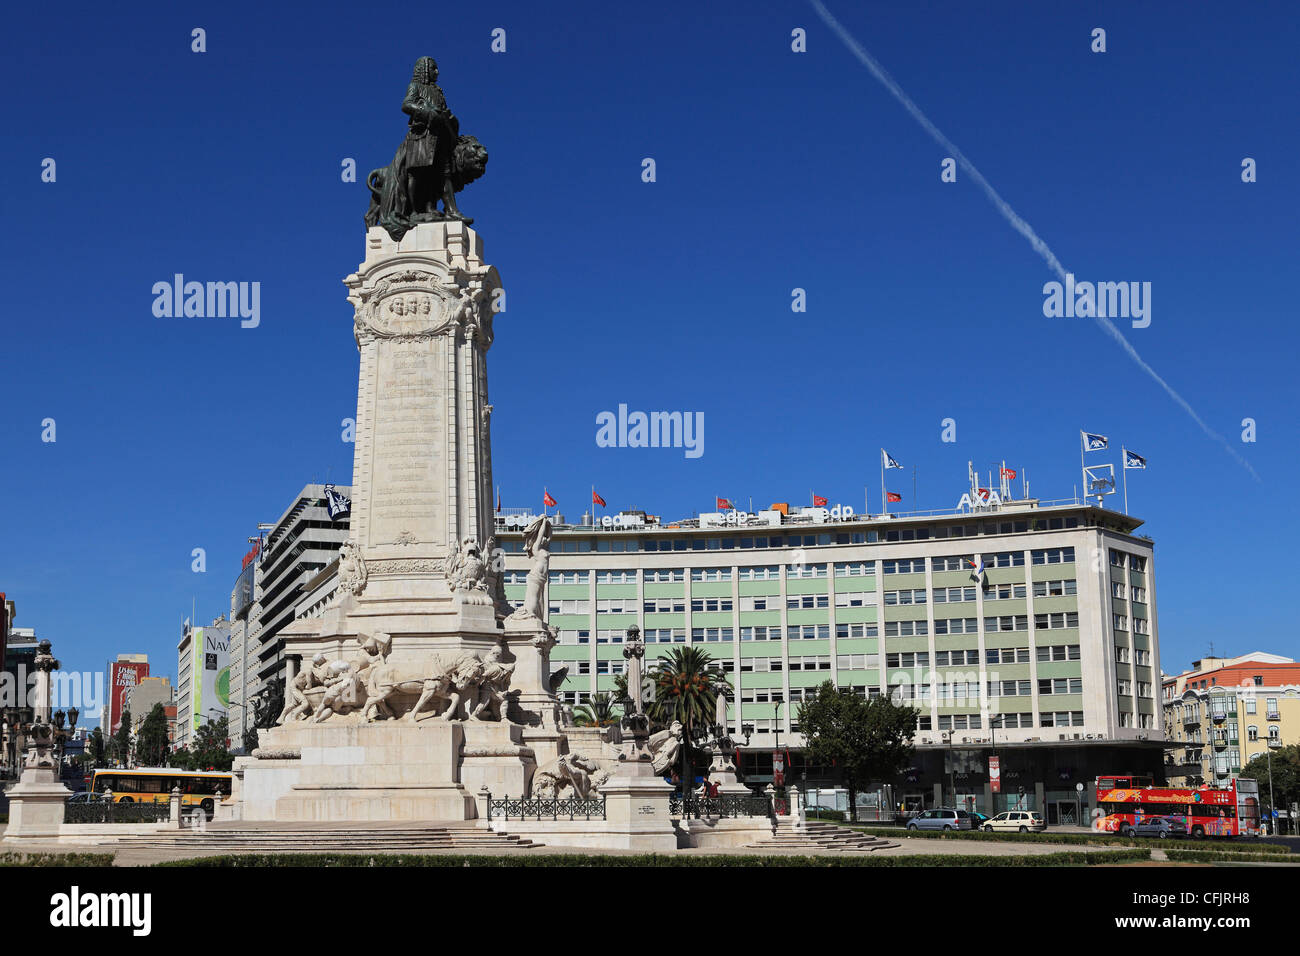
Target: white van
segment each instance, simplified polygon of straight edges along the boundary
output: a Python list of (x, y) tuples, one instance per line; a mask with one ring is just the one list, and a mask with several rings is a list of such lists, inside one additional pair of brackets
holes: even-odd
[(988, 832), (1002, 831), (1035, 832), (1043, 832), (1047, 826), (1043, 816), (1040, 812), (1026, 811), (1005, 811), (993, 817), (984, 824), (983, 831)]

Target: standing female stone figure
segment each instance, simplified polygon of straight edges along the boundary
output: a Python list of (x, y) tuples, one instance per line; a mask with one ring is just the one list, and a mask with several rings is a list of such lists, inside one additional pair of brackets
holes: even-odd
[(543, 602), (549, 567), (549, 544), (552, 534), (552, 525), (550, 519), (543, 515), (534, 519), (525, 530), (523, 542), (526, 554), (534, 560), (527, 574), (525, 599), (521, 608), (511, 617), (530, 617), (545, 621), (546, 617)]

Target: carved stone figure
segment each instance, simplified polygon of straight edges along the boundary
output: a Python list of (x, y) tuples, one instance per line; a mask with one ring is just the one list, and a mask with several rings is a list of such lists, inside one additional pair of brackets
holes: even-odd
[(651, 735), (648, 742), (652, 757), (652, 768), (654, 773), (661, 776), (669, 772), (676, 765), (683, 743), (683, 725), (678, 721), (673, 721), (668, 729)]
[[(496, 645), (483, 656), (483, 671), (477, 689), (477, 699), (468, 715), (469, 719), (478, 720), (482, 719), (501, 720), (506, 719), (508, 704), (509, 686), (515, 667), (515, 662), (504, 662), (505, 650), (502, 645)], [(486, 710), (486, 717), (482, 716)]]
[(504, 554), (498, 550), (496, 538), (493, 536), (488, 538), (484, 551), (486, 567), (486, 581), (487, 591), (492, 600), (497, 618), (501, 619), (509, 616), (513, 611), (505, 594), (503, 573), (504, 567)]
[(399, 695), (418, 695), (418, 700), (402, 717), (412, 722), (428, 710), (439, 720), (483, 719), (505, 719), (507, 689), (515, 665), (502, 662), (498, 648), (481, 655), (467, 652), (438, 655), (428, 662), (385, 662), (371, 669), (367, 683), (366, 721), (396, 717), (392, 701)]
[(360, 549), (349, 539), (343, 543), (339, 550), (338, 589), (339, 594), (360, 594), (364, 589), (367, 578), (366, 564)]
[(451, 551), (444, 567), (444, 573), (449, 586), (458, 603), (491, 606), (493, 601), (488, 589), (487, 566), (482, 558), (476, 536), (466, 535), (459, 544), (453, 542)]
[(546, 611), (543, 601), (549, 566), (549, 545), (553, 530), (551, 520), (545, 515), (535, 518), (525, 530), (523, 540), (525, 552), (533, 560), (527, 575), (525, 598), (522, 606), (510, 616), (515, 619), (529, 619), (546, 620)]
[(313, 722), (320, 722), (333, 715), (346, 714), (368, 705), (367, 688), (370, 672), (373, 667), (384, 662), (390, 649), (391, 639), (387, 634), (380, 633), (373, 636), (357, 635), (358, 652), (351, 661), (337, 661), (327, 665), (331, 674), (325, 680), (326, 693), (312, 718)]
[(285, 706), (276, 723), (284, 724), (294, 720), (302, 720), (312, 715), (313, 708), (308, 696), (310, 689), (324, 686), (326, 680), (330, 675), (327, 659), (325, 653), (318, 653), (313, 658), (310, 667), (303, 668), (289, 685)]
[(603, 783), (611, 774), (602, 771), (598, 761), (579, 754), (563, 754), (537, 768), (534, 774), (532, 785), (532, 797), (540, 799), (558, 799), (566, 788), (571, 788), (579, 799), (586, 799), (595, 788), (593, 782), (597, 777)]
[[(365, 217), (367, 227), (381, 225), (396, 242), (417, 223), (450, 220), (474, 221), (460, 214), (454, 194), (484, 174), (488, 157), (487, 151), (474, 136), (460, 136), (458, 119), (448, 107), (444, 93), (437, 84), (438, 70), (436, 62), (430, 57), (422, 57), (417, 62), (401, 109), (408, 115), (408, 132), (389, 166), (371, 171), (367, 179), (372, 201)], [(444, 208), (438, 211), (439, 200)]]
[(633, 625), (628, 628), (623, 650), (623, 655), (627, 662), (627, 690), (628, 694), (626, 711), (629, 716), (644, 716), (646, 712), (643, 695), (643, 661), (645, 646), (640, 637), (639, 627)]
[(24, 769), (53, 769), (57, 764), (54, 754), (55, 742), (54, 727), (49, 723), (38, 719), (31, 724), (27, 740), (27, 752), (24, 762)]

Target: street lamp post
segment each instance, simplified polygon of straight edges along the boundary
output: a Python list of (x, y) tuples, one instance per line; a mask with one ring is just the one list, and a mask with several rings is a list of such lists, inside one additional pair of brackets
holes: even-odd
[(953, 808), (957, 808), (957, 796), (955, 786), (955, 777), (953, 739), (953, 730), (944, 731), (942, 736), (947, 746), (947, 759), (949, 774), (950, 789), (953, 797)]
[(1273, 781), (1271, 767), (1271, 749), (1266, 750), (1269, 779), (1270, 809), (1270, 817), (1271, 815), (1269, 830), (1271, 835), (1276, 835), (1276, 822), (1279, 818), (1277, 814), (1276, 806), (1274, 800)]

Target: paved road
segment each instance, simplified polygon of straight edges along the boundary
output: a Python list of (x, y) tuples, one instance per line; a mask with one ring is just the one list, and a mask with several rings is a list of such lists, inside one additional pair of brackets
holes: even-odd
[[(1051, 844), (947, 840), (907, 837), (900, 834), (895, 840), (899, 847), (874, 851), (871, 856), (924, 855), (946, 856), (991, 855), (995, 856), (1036, 855), (1067, 851), (1095, 852), (1104, 849)], [(161, 848), (135, 848), (118, 850), (111, 844), (95, 846), (74, 846), (66, 844), (25, 844), (20, 847), (0, 845), (0, 852), (57, 853), (83, 852), (116, 854), (115, 866), (141, 866), (170, 860), (222, 854), (223, 850), (208, 853), (185, 849)], [(599, 850), (548, 845), (538, 849), (487, 848), (470, 850), (459, 849), (420, 851), (432, 855), (472, 853), (515, 856), (570, 853), (600, 855), (635, 855), (637, 851), (617, 850)], [(824, 854), (811, 851), (772, 847), (767, 849), (678, 849), (677, 854), (708, 854), (786, 856), (827, 855), (834, 856), (860, 854), (832, 852)], [(311, 845), (303, 845), (301, 852), (312, 852)]]

